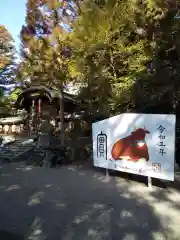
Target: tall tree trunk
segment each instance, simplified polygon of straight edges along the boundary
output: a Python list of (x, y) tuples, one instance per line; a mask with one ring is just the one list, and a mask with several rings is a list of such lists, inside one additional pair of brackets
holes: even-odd
[(62, 83), (59, 90), (60, 109), (60, 132), (61, 146), (64, 147), (65, 145), (65, 131), (64, 116), (64, 96)]
[(91, 87), (91, 75), (89, 75), (88, 78), (88, 88), (89, 102), (89, 111), (88, 113), (91, 117), (92, 113), (92, 100)]
[[(64, 115), (64, 99), (63, 86), (63, 82), (61, 82), (59, 90), (59, 98), (60, 104), (59, 102), (60, 108), (60, 134), (61, 146), (64, 147), (65, 145), (65, 132)], [(57, 9), (55, 9), (53, 10), (54, 14), (53, 12), (54, 17), (53, 24), (53, 28), (57, 27), (59, 23), (58, 13)], [(57, 35), (56, 37), (56, 40), (58, 44), (61, 44), (59, 39)], [(55, 57), (54, 61), (55, 59), (55, 63), (56, 61), (56, 57)]]

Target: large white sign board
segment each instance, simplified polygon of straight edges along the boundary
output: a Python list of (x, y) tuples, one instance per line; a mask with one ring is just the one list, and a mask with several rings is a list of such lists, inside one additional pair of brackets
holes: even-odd
[(94, 123), (93, 124), (93, 152), (94, 166), (131, 173), (163, 179), (174, 181), (175, 135), (175, 124), (176, 120), (175, 115), (145, 114), (128, 114), (122, 114)]

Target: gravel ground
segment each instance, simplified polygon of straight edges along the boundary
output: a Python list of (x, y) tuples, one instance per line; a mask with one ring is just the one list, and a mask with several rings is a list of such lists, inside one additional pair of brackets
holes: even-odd
[(115, 177), (110, 177), (108, 182), (103, 173), (90, 168), (73, 166), (67, 166), (57, 169), (49, 169), (25, 167), (22, 163), (14, 163), (1, 166), (0, 173), (0, 240), (16, 240), (25, 239), (40, 240), (44, 239), (55, 240), (113, 240), (162, 240), (167, 239), (171, 240), (180, 239), (180, 191), (171, 187), (166, 188), (153, 187), (151, 191), (142, 183), (132, 181), (125, 178)]

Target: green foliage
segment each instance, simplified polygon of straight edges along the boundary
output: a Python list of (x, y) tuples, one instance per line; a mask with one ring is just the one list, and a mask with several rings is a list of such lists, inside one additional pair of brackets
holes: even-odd
[(13, 40), (7, 29), (4, 27), (6, 26), (0, 25), (0, 70), (2, 70), (12, 61), (13, 53), (12, 55), (13, 44), (12, 46)]
[(63, 4), (58, 1), (41, 1), (29, 0), (27, 4), (27, 9), (26, 26), (23, 27), (21, 32), (22, 46), (22, 52), (23, 60), (19, 68), (19, 77), (23, 81), (30, 80), (30, 84), (33, 85), (57, 86), (64, 85), (67, 81), (69, 77), (68, 70), (68, 59), (64, 54), (64, 49), (66, 49), (66, 40), (67, 34), (59, 25), (61, 18), (58, 14), (58, 10), (61, 6)]
[(12, 37), (4, 25), (0, 25), (0, 84), (1, 84), (5, 85), (13, 82), (15, 73), (14, 71), (15, 67), (14, 59), (15, 57), (15, 50), (14, 43)]
[[(177, 103), (179, 94), (178, 83), (175, 78), (179, 76), (179, 47), (180, 21), (174, 18), (177, 14), (179, 1), (174, 1), (174, 3), (167, 1), (152, 1), (128, 0), (130, 1), (107, 0), (106, 3), (100, 5), (93, 1), (85, 1), (81, 7), (81, 14), (75, 24), (74, 29), (71, 35), (71, 45), (74, 51), (73, 62), (81, 78), (76, 78), (82, 80), (83, 73), (83, 82), (91, 94), (86, 96), (91, 99), (96, 98), (96, 104), (102, 109), (102, 105), (106, 105), (109, 115), (116, 112), (135, 111), (146, 111), (150, 104), (154, 106), (158, 103), (164, 103), (165, 95), (169, 95), (168, 99), (172, 104), (171, 112)], [(149, 62), (154, 68), (149, 70)], [(158, 110), (162, 112), (164, 109)]]
[[(22, 30), (21, 34), (22, 38), (23, 60), (19, 68), (19, 73), (22, 80), (31, 79), (30, 84), (52, 86), (56, 87), (64, 85), (70, 81), (81, 85), (78, 99), (83, 100), (88, 103), (89, 107), (88, 111), (91, 113), (98, 110), (104, 114), (111, 114), (128, 111), (165, 111), (162, 107), (168, 101), (171, 106), (168, 110), (170, 112), (175, 112), (179, 103), (179, 69), (180, 43), (179, 39), (180, 35), (180, 21), (175, 17), (178, 13), (179, 5), (179, 1), (134, 0), (80, 1), (76, 1), (79, 15), (75, 22), (69, 21), (68, 24), (74, 27), (71, 34), (67, 34), (59, 25), (62, 20), (66, 21), (63, 15), (58, 15), (58, 10), (63, 7), (62, 2), (46, 0), (37, 1), (33, 0), (28, 0), (26, 24)], [(160, 110), (154, 109), (156, 105), (160, 106)], [(28, 52), (24, 51), (27, 46)]]
[(5, 117), (9, 115), (10, 115), (10, 114), (11, 110), (10, 112), (9, 102), (6, 96), (5, 95), (4, 88), (0, 88), (0, 119), (1, 117)]
[(13, 89), (9, 95), (8, 98), (11, 104), (12, 103), (16, 102), (17, 99), (22, 90), (23, 89), (16, 87), (18, 88)]
[[(180, 0), (85, 0), (87, 1), (76, 0), (76, 10), (79, 15), (75, 22), (71, 20), (63, 10), (63, 14), (59, 15), (59, 9), (66, 8), (63, 1), (51, 0), (27, 0), (27, 12), (26, 23), (21, 32), (22, 48), (22, 59), (17, 77), (27, 84), (32, 85), (44, 85), (62, 89), (66, 83), (72, 82), (80, 87), (77, 99), (84, 103), (81, 105), (88, 106), (86, 116), (89, 121), (96, 118), (97, 113), (103, 117), (117, 113), (126, 112), (163, 113), (174, 113), (179, 117), (180, 107), (180, 86), (179, 82), (180, 70), (180, 21), (179, 17)], [(59, 26), (61, 22), (67, 23), (74, 30), (69, 34)], [(31, 80), (27, 83), (26, 79)]]
[[(68, 36), (66, 31), (60, 27), (60, 23), (64, 21), (68, 22), (70, 26), (71, 24), (70, 18), (64, 15), (65, 2), (63, 1), (61, 2), (57, 0), (42, 0), (38, 1), (34, 0), (28, 0), (27, 2), (26, 25), (22, 29), (21, 33), (22, 45), (22, 54), (23, 60), (19, 66), (18, 77), (22, 81), (27, 85), (41, 85), (55, 88), (59, 90), (60, 100), (60, 117), (62, 126), (61, 131), (62, 136), (61, 141), (64, 145), (64, 113), (63, 88), (71, 79), (69, 71), (69, 50), (67, 42), (67, 38)], [(60, 9), (64, 12), (59, 15)], [(29, 83), (26, 81), (29, 80)]]

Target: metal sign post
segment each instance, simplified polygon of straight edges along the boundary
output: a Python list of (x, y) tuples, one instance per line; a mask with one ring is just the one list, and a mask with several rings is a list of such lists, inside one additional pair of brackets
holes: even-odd
[(148, 178), (148, 188), (150, 188), (151, 190), (152, 186), (152, 179), (149, 175)]
[(107, 167), (106, 170), (106, 180), (109, 180), (109, 172)]

